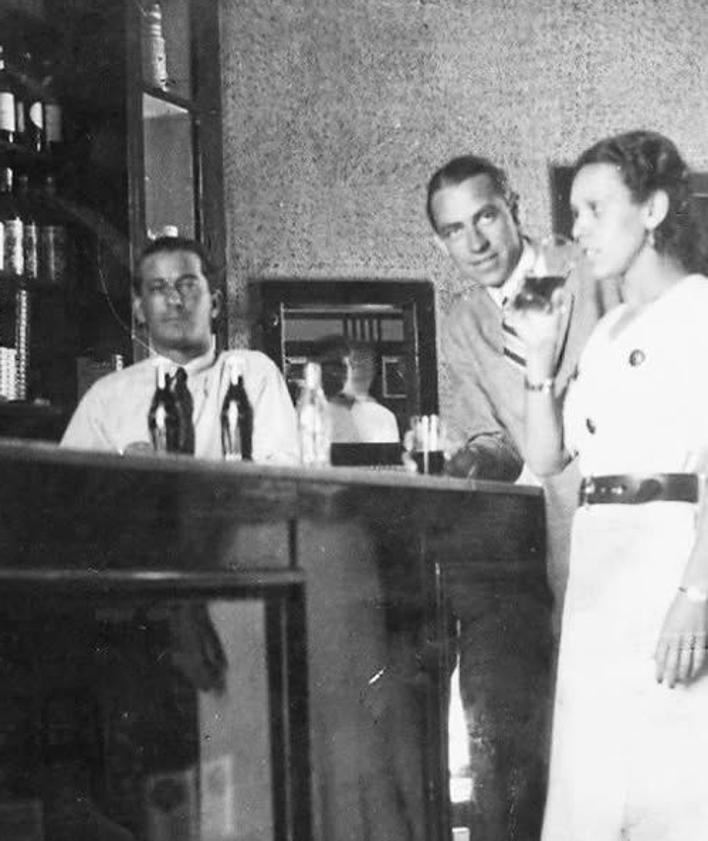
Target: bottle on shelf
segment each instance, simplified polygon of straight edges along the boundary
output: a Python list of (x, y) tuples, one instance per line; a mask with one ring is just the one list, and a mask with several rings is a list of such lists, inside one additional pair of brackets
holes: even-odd
[(25, 173), (18, 175), (17, 184), (17, 200), (18, 210), (22, 224), (22, 242), (24, 273), (27, 282), (31, 285), (36, 284), (39, 276), (39, 227), (29, 182), (29, 176)]
[(222, 405), (221, 416), (221, 425), (222, 445), (224, 458), (228, 460), (252, 460), (253, 416), (253, 410), (244, 386), (243, 370), (240, 361), (236, 358), (232, 358), (229, 363), (229, 385)]
[(43, 81), (44, 95), (42, 104), (43, 108), (44, 148), (52, 154), (57, 154), (61, 151), (63, 144), (63, 109), (55, 88), (55, 78), (48, 74)]
[(179, 428), (179, 420), (176, 408), (174, 396), (170, 388), (170, 379), (166, 371), (164, 363), (158, 362), (156, 369), (156, 388), (148, 415), (148, 425), (154, 450), (158, 453), (174, 452), (178, 450)]
[(143, 35), (143, 80), (146, 84), (164, 91), (168, 90), (167, 57), (162, 22), (162, 10), (159, 2), (153, 2), (149, 6), (145, 15)]
[(41, 101), (35, 100), (26, 104), (25, 119), (26, 123), (25, 132), (27, 140), (27, 144), (33, 151), (41, 151), (45, 148), (44, 129), (44, 116)]
[(329, 406), (322, 387), (321, 365), (314, 362), (306, 362), (304, 369), (304, 380), (297, 404), (298, 425), (301, 451), (301, 462), (307, 466), (327, 466), (330, 462), (332, 427)]
[(15, 136), (15, 142), (22, 147), (30, 146), (30, 137), (28, 129), (28, 108), (33, 98), (28, 85), (30, 78), (32, 63), (32, 54), (27, 49), (18, 58), (18, 77), (15, 89), (15, 121), (16, 125)]
[(23, 234), (23, 225), (14, 193), (13, 194), (14, 173), (11, 167), (0, 167), (0, 226), (2, 230), (2, 269), (5, 274), (18, 278), (24, 275)]
[(41, 81), (33, 83), (27, 102), (25, 116), (26, 124), (25, 128), (28, 144), (35, 152), (56, 152), (61, 149), (63, 141), (63, 113), (61, 104), (55, 90), (55, 80), (52, 74), (52, 69), (48, 61), (43, 61), (41, 69)]
[(14, 81), (6, 66), (5, 57), (4, 46), (0, 44), (0, 140), (11, 143), (15, 141), (16, 125), (15, 96), (15, 86)]
[(57, 209), (57, 195), (55, 178), (51, 175), (47, 175), (44, 180), (43, 187), (39, 203), (43, 209), (39, 222), (39, 248), (38, 271), (39, 282), (45, 285), (64, 288), (67, 284), (70, 244), (68, 229), (66, 221)]

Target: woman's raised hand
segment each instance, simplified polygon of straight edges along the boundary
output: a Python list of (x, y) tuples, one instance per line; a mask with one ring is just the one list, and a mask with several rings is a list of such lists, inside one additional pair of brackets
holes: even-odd
[[(550, 372), (556, 357), (556, 349), (560, 338), (562, 321), (565, 310), (565, 294), (562, 288), (555, 289), (546, 303), (518, 306), (518, 299), (506, 310), (505, 319), (515, 330), (526, 346), (526, 356), (529, 369), (548, 367)], [(538, 365), (532, 364), (538, 360)]]

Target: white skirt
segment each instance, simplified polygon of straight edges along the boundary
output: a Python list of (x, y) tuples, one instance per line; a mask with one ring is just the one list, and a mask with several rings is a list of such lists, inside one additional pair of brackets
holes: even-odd
[(690, 685), (669, 689), (655, 680), (653, 655), (663, 621), (678, 586), (694, 539), (696, 507), (688, 503), (655, 502), (638, 505), (597, 505), (579, 509), (574, 518), (569, 579), (563, 617), (554, 716), (549, 788), (542, 841), (705, 841), (708, 837), (708, 675)]

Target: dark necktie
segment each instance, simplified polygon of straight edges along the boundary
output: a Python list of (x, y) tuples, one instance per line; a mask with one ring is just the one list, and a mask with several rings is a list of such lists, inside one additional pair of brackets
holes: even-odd
[(194, 454), (195, 444), (195, 439), (193, 421), (193, 399), (187, 384), (187, 374), (184, 368), (180, 367), (176, 371), (172, 381), (172, 389), (175, 400), (177, 415), (179, 419), (178, 430), (178, 453)]
[(502, 315), (503, 351), (504, 355), (511, 364), (518, 368), (525, 369), (526, 364), (524, 343), (512, 325), (507, 321), (506, 312), (507, 299), (505, 299), (502, 306)]

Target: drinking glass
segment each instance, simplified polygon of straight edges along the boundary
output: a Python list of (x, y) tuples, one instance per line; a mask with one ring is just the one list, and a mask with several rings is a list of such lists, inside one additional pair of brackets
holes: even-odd
[(444, 431), (442, 423), (437, 415), (425, 415), (411, 417), (409, 430), (404, 439), (404, 447), (408, 455), (416, 466), (418, 474), (443, 474), (445, 460), (443, 447)]
[(554, 290), (563, 286), (578, 260), (579, 254), (577, 246), (573, 241), (560, 234), (552, 234), (533, 245), (534, 259), (532, 265), (527, 271), (522, 285), (513, 302), (513, 307), (517, 309), (549, 309)]

